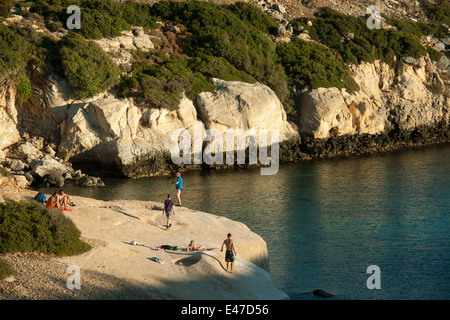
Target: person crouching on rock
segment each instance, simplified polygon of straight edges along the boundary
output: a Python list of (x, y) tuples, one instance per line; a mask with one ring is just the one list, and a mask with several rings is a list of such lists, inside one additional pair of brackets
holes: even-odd
[(226, 270), (228, 273), (229, 263), (231, 263), (230, 273), (234, 272), (233, 271), (233, 264), (235, 259), (235, 255), (237, 255), (237, 253), (235, 249), (234, 241), (232, 238), (231, 232), (227, 234), (227, 239), (225, 239), (223, 243), (220, 251), (223, 252), (223, 248), (225, 244), (226, 250), (225, 256), (226, 266)]

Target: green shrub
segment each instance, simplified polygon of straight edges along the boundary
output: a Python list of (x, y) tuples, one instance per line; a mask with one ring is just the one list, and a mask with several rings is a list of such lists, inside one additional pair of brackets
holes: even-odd
[(3, 17), (9, 14), (10, 10), (14, 5), (16, 1), (17, 0), (0, 0), (0, 17)]
[(9, 171), (1, 165), (0, 166), (0, 176), (2, 176), (6, 177), (11, 176), (11, 175), (10, 171)]
[(99, 45), (93, 42), (85, 40), (81, 35), (71, 32), (62, 39), (60, 51), (64, 73), (79, 98), (85, 98), (93, 96), (110, 88), (119, 82), (119, 68), (112, 60), (102, 49)]
[(79, 239), (81, 234), (72, 221), (61, 212), (55, 209), (50, 211), (38, 203), (31, 201), (23, 201), (17, 202), (10, 199), (5, 199), (4, 203), (0, 203), (0, 253), (31, 252), (40, 252), (48, 254), (65, 255), (70, 255), (79, 254), (88, 251), (91, 247), (87, 244)]
[[(387, 20), (399, 26), (399, 30), (372, 29), (367, 28), (365, 17), (356, 17), (342, 14), (330, 8), (322, 8), (316, 18), (301, 18), (294, 20), (293, 25), (301, 25), (308, 30), (312, 39), (322, 42), (332, 49), (337, 51), (343, 58), (345, 63), (350, 63), (357, 64), (363, 61), (372, 62), (376, 59), (380, 59), (389, 64), (392, 63), (395, 56), (400, 57), (408, 55), (418, 58), (425, 55), (427, 51), (420, 43), (420, 35), (428, 33), (440, 34), (436, 26), (423, 24), (418, 24), (403, 20), (389, 19)], [(312, 27), (306, 24), (307, 20), (312, 20)], [(353, 37), (349, 36), (353, 33)]]
[(430, 35), (434, 36), (438, 38), (443, 38), (447, 37), (445, 33), (438, 23), (430, 23), (416, 22), (408, 20), (388, 18), (386, 21), (389, 25), (396, 26), (397, 30), (412, 34), (418, 37), (425, 35)]
[(165, 108), (172, 110), (176, 110), (182, 97), (184, 92), (191, 100), (201, 92), (214, 90), (215, 88), (201, 73), (191, 70), (187, 60), (183, 58), (177, 58), (175, 59), (165, 59), (160, 63), (153, 63), (151, 64), (146, 61), (142, 61), (134, 63), (132, 72), (133, 76), (125, 76), (120, 83), (118, 93), (123, 97), (134, 97), (141, 101), (146, 107)]
[(441, 52), (438, 51), (429, 46), (427, 46), (426, 49), (428, 53), (431, 60), (432, 61), (436, 62), (436, 61), (440, 60), (440, 59), (442, 56)]
[(5, 26), (1, 24), (0, 25), (0, 80), (7, 78), (11, 78), (15, 76), (18, 72), (24, 70), (28, 62), (29, 58), (28, 52), (30, 49), (30, 45), (26, 39), (16, 33), (13, 28)]
[(424, 9), (427, 16), (430, 20), (436, 23), (446, 23), (444, 24), (450, 25), (450, 2), (449, 2), (445, 0), (441, 0), (436, 3), (432, 3), (428, 1), (427, 0), (424, 4)]
[(208, 79), (213, 78), (217, 78), (228, 81), (240, 81), (250, 83), (256, 83), (256, 79), (243, 71), (238, 70), (234, 67), (225, 59), (220, 57), (208, 56), (201, 57), (196, 57), (189, 60), (189, 65), (191, 69), (202, 74)]
[[(151, 14), (163, 20), (167, 20), (185, 25), (193, 37), (186, 40), (180, 45), (190, 57), (212, 56), (226, 59), (233, 67), (250, 75), (256, 80), (265, 84), (273, 89), (281, 101), (285, 102), (289, 94), (287, 84), (287, 77), (281, 65), (276, 60), (276, 46), (265, 31), (270, 30), (273, 24), (270, 19), (264, 20), (262, 13), (256, 13), (256, 10), (260, 10), (249, 5), (239, 4), (228, 6), (219, 6), (209, 2), (193, 1), (187, 3), (181, 2), (162, 1), (152, 5)], [(250, 20), (252, 16), (258, 16), (255, 27)]]
[(18, 77), (18, 81), (17, 88), (20, 93), (22, 98), (25, 100), (29, 99), (30, 98), (32, 93), (31, 82), (27, 75), (25, 73), (21, 73)]
[(141, 26), (147, 28), (156, 28), (155, 18), (150, 15), (150, 6), (146, 4), (140, 4), (133, 1), (129, 1), (122, 3), (111, 0), (60, 0), (56, 1), (36, 0), (31, 10), (43, 16), (46, 21), (50, 20), (59, 22), (65, 27), (66, 21), (69, 16), (66, 12), (67, 7), (71, 5), (76, 5), (80, 7), (81, 15), (81, 29), (74, 29), (73, 31), (78, 32), (86, 38), (93, 39), (99, 39), (105, 37), (119, 36), (123, 30), (131, 30), (131, 26)]
[(345, 88), (351, 91), (355, 91), (359, 90), (359, 86), (349, 74), (348, 68), (341, 60), (340, 61), (330, 49), (322, 45), (296, 38), (290, 42), (281, 45), (277, 48), (277, 52), (280, 58), (281, 63), (285, 69), (289, 77), (291, 84), (299, 88), (309, 85), (313, 88), (325, 87), (326, 88), (330, 87)]
[(273, 33), (276, 29), (278, 25), (277, 21), (268, 15), (263, 12), (259, 7), (250, 3), (242, 2), (236, 2), (236, 3), (225, 7), (232, 12), (237, 17), (242, 21), (244, 21), (250, 24), (257, 29), (265, 33)]
[(13, 269), (8, 263), (7, 261), (0, 258), (0, 280), (1, 280), (15, 273)]

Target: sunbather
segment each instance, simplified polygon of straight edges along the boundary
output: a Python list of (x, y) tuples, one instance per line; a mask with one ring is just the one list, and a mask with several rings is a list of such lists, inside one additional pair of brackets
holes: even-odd
[(73, 210), (69, 208), (69, 206), (72, 202), (70, 198), (67, 194), (66, 195), (62, 189), (61, 189), (57, 195), (57, 202), (56, 204), (58, 209), (65, 211), (71, 211)]
[(205, 250), (205, 247), (203, 246), (197, 247), (195, 244), (194, 240), (191, 240), (190, 243), (187, 248), (186, 251), (191, 252), (197, 251), (201, 251)]
[(56, 191), (47, 199), (47, 200), (45, 204), (47, 208), (51, 209), (57, 207), (57, 205), (58, 195)]

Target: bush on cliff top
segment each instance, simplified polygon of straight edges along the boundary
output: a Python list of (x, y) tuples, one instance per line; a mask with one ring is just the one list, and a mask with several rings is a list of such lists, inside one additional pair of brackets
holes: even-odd
[[(414, 30), (411, 23), (404, 23), (403, 20), (399, 20), (398, 24), (404, 27), (399, 30), (371, 29), (367, 28), (365, 17), (356, 17), (342, 14), (330, 8), (322, 8), (315, 18), (300, 18), (293, 21), (293, 24), (302, 26), (308, 30), (312, 39), (319, 41), (336, 51), (341, 55), (345, 63), (350, 63), (357, 64), (363, 61), (372, 62), (376, 59), (380, 59), (389, 64), (393, 62), (395, 56), (400, 57), (407, 55), (417, 58), (424, 56), (427, 52), (424, 46), (422, 46), (418, 35), (427, 31), (415, 25)], [(307, 25), (308, 20), (312, 20), (312, 26)]]
[(149, 108), (154, 107), (166, 108), (170, 110), (176, 110), (182, 97), (184, 91), (188, 97), (192, 99), (199, 93), (203, 91), (210, 91), (215, 88), (201, 73), (195, 73), (189, 68), (187, 60), (180, 58), (167, 60), (160, 63), (149, 64), (144, 61), (135, 63), (133, 66), (132, 76), (124, 76), (119, 86), (119, 94), (124, 97), (135, 97), (137, 102)]
[(0, 17), (5, 16), (8, 14), (9, 14), (11, 8), (13, 7), (16, 0), (0, 0)]
[(85, 40), (83, 36), (71, 32), (61, 40), (60, 54), (65, 75), (79, 98), (85, 98), (93, 96), (108, 89), (119, 82), (119, 68), (112, 60), (102, 49), (99, 45), (93, 42)]
[(291, 85), (301, 88), (307, 85), (311, 86), (313, 89), (321, 87), (327, 88), (331, 87), (344, 88), (350, 91), (358, 91), (359, 87), (355, 80), (350, 76), (348, 67), (328, 48), (322, 45), (313, 42), (305, 41), (296, 38), (289, 42), (278, 46), (277, 51), (281, 62), (289, 77)]
[(29, 60), (28, 52), (30, 49), (30, 45), (26, 39), (16, 33), (14, 29), (0, 24), (0, 80), (1, 80), (15, 76), (19, 71), (24, 70)]
[(113, 0), (58, 0), (54, 1), (48, 0), (35, 0), (30, 11), (42, 15), (46, 21), (50, 20), (59, 22), (66, 28), (66, 21), (69, 16), (66, 12), (67, 7), (71, 5), (77, 5), (81, 10), (81, 29), (72, 30), (89, 39), (100, 39), (104, 37), (108, 37), (119, 36), (123, 30), (131, 30), (131, 26), (141, 26), (147, 28), (156, 28), (155, 18), (150, 13), (150, 5), (146, 4), (141, 4), (134, 1), (129, 1), (121, 3)]
[(423, 3), (425, 13), (430, 20), (436, 23), (444, 23), (448, 25), (450, 25), (450, 2), (449, 2), (445, 0), (441, 0), (436, 3), (432, 3), (429, 1), (425, 1), (424, 5)]
[[(134, 97), (138, 103), (149, 108), (166, 108), (172, 110), (177, 110), (184, 91), (188, 98), (193, 99), (201, 92), (213, 91), (216, 87), (211, 83), (210, 79), (214, 77), (226, 80), (236, 80), (254, 83), (257, 80), (243, 72), (239, 71), (228, 63), (226, 59), (209, 56), (187, 59), (180, 57), (172, 59), (168, 59), (163, 55), (158, 55), (159, 62), (149, 63), (147, 59), (140, 60), (133, 64), (132, 76), (124, 76), (121, 81), (118, 91), (119, 95), (123, 97)], [(154, 60), (149, 53), (149, 60)]]
[(79, 254), (88, 251), (91, 247), (86, 243), (79, 239), (81, 233), (76, 227), (72, 221), (61, 212), (55, 209), (50, 211), (41, 205), (31, 201), (22, 201), (18, 202), (10, 199), (5, 199), (4, 203), (0, 203), (0, 253), (31, 252), (40, 252), (48, 254), (65, 255), (70, 255)]
[(265, 84), (273, 89), (281, 101), (285, 102), (289, 95), (286, 75), (281, 65), (276, 60), (276, 46), (266, 32), (274, 27), (274, 21), (257, 8), (249, 4), (244, 3), (226, 6), (220, 6), (210, 2), (193, 1), (189, 2), (160, 1), (152, 6), (151, 13), (162, 20), (171, 21), (185, 25), (193, 37), (187, 39), (180, 45), (190, 57), (196, 57), (211, 56), (226, 59), (233, 67), (250, 75), (256, 80)]

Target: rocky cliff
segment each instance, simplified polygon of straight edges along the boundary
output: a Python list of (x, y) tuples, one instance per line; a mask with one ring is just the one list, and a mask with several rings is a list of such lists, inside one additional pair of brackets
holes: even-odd
[[(193, 100), (183, 96), (177, 110), (162, 108), (143, 108), (134, 98), (119, 98), (113, 89), (84, 100), (76, 99), (66, 79), (58, 75), (44, 72), (37, 67), (29, 76), (34, 84), (30, 99), (23, 99), (15, 87), (5, 84), (0, 87), (0, 161), (13, 172), (22, 185), (33, 183), (47, 183), (62, 186), (66, 180), (77, 181), (83, 174), (72, 169), (71, 163), (97, 163), (100, 168), (123, 176), (137, 178), (170, 173), (186, 166), (176, 166), (171, 157), (171, 152), (186, 132), (193, 138), (197, 124), (201, 136), (201, 153), (213, 142), (204, 139), (207, 130), (216, 130), (224, 136), (227, 130), (240, 130), (245, 133), (276, 129), (280, 134), (281, 161), (290, 161), (320, 157), (376, 152), (406, 146), (449, 141), (449, 86), (447, 78), (449, 63), (445, 54), (438, 62), (432, 62), (428, 55), (418, 59), (407, 56), (397, 57), (391, 65), (376, 59), (373, 63), (363, 62), (357, 65), (349, 65), (350, 73), (361, 90), (353, 92), (333, 87), (312, 89), (307, 86), (297, 92), (295, 106), (298, 117), (289, 121), (282, 103), (272, 89), (265, 84), (213, 79), (215, 90), (198, 94)], [(121, 36), (95, 40), (120, 68), (123, 75), (131, 72), (130, 60), (135, 51), (150, 52), (168, 39), (160, 32), (150, 32), (136, 26), (132, 31), (123, 31)], [(269, 5), (259, 4), (267, 10), (274, 10), (282, 15), (280, 25), (289, 29), (282, 17), (286, 10), (279, 3)], [(448, 38), (439, 41), (431, 39), (435, 49), (447, 53)], [(178, 27), (161, 23), (158, 28), (174, 30)], [(9, 23), (22, 23), (24, 18), (11, 17)], [(54, 32), (51, 36), (58, 37), (65, 35)], [(49, 171), (39, 167), (54, 168)], [(41, 32), (50, 33), (44, 27)], [(193, 148), (191, 158), (195, 156)]]
[[(392, 67), (380, 61), (352, 66), (353, 76), (361, 89), (357, 92), (349, 93), (344, 89), (331, 88), (327, 89), (321, 88), (299, 93), (299, 100), (298, 107), (300, 111), (299, 123), (301, 132), (313, 135), (316, 138), (328, 138), (333, 136), (361, 134), (376, 134), (397, 129), (404, 131), (411, 131), (422, 126), (433, 126), (442, 121), (448, 124), (450, 102), (444, 93), (445, 85), (436, 67), (428, 57), (417, 59), (409, 57), (397, 60)], [(432, 87), (439, 87), (442, 92), (430, 92)]]

